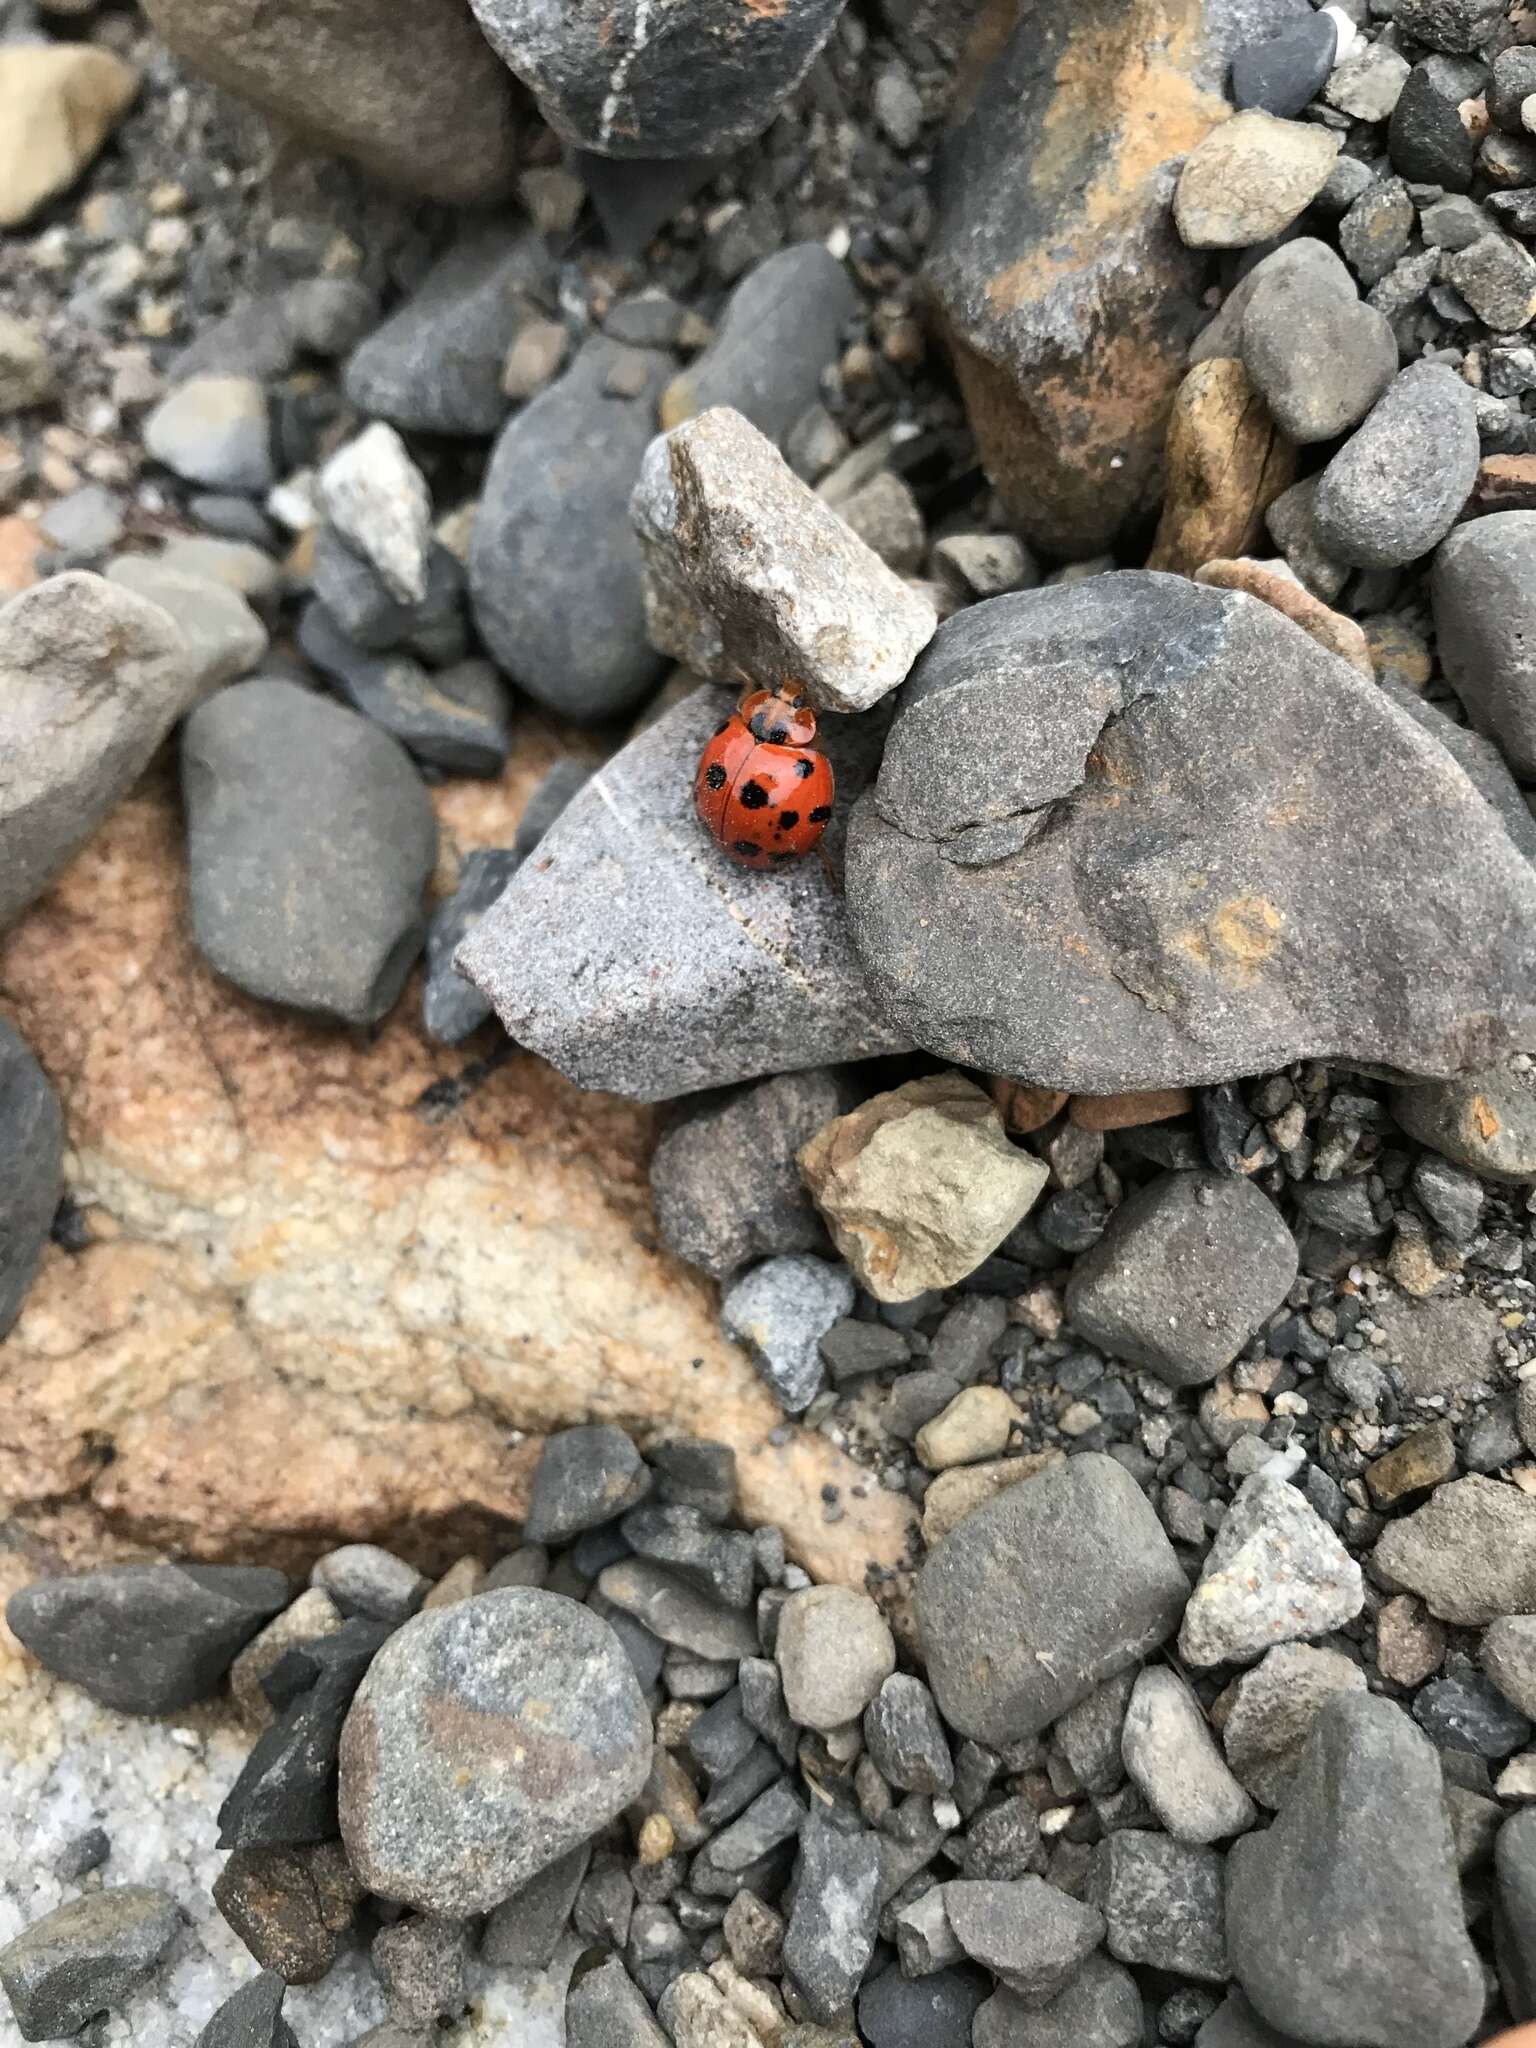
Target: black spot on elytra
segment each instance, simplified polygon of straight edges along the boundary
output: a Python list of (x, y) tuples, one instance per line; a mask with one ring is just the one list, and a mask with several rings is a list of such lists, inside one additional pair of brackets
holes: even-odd
[(719, 790), (725, 783), (727, 778), (725, 768), (718, 763), (710, 765), (705, 774), (706, 785), (712, 790)]
[(810, 811), (809, 818), (812, 823), (824, 824), (832, 816), (832, 807), (828, 805), (818, 805)]
[(729, 729), (732, 721), (729, 718), (716, 727), (714, 737), (717, 738), (725, 734)]
[(793, 850), (780, 850), (770, 854), (770, 859), (777, 862), (795, 861), (800, 856)]
[(802, 757), (795, 762), (795, 773), (802, 780), (812, 775), (814, 765), (812, 761)]
[(791, 831), (800, 823), (800, 815), (798, 811), (791, 809), (786, 809), (780, 813), (778, 820), (778, 829), (782, 831)]
[(768, 791), (754, 779), (748, 779), (739, 791), (739, 799), (743, 807), (749, 810), (757, 810), (765, 808), (769, 801)]
[(750, 859), (758, 858), (762, 850), (752, 841), (739, 839), (733, 843), (733, 851), (739, 856)]

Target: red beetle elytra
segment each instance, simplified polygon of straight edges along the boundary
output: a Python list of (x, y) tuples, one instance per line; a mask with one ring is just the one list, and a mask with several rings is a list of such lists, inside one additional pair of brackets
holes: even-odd
[(735, 714), (722, 723), (703, 749), (695, 781), (695, 803), (702, 822), (727, 854), (741, 865), (761, 869), (805, 855), (817, 845), (832, 811), (835, 784), (830, 763), (814, 746), (816, 718), (799, 685), (789, 681), (776, 690), (744, 693)]

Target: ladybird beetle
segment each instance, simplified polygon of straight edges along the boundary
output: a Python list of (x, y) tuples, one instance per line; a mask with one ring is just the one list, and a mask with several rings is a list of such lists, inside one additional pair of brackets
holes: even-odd
[(815, 847), (833, 810), (834, 780), (830, 762), (813, 745), (817, 718), (797, 684), (787, 683), (778, 689), (743, 694), (736, 712), (719, 726), (702, 751), (695, 782), (695, 804), (702, 822), (727, 854), (741, 865), (761, 869), (805, 855)]

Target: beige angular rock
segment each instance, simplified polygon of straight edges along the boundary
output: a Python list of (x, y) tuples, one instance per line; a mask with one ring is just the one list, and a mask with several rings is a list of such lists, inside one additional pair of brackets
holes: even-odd
[(924, 1494), (922, 1527), (924, 1540), (930, 1549), (973, 1510), (1010, 1487), (1032, 1478), (1062, 1460), (1063, 1452), (1053, 1450), (956, 1467), (939, 1473)]
[(511, 187), (516, 164), (512, 84), (462, 0), (424, 0), (410, 9), (408, 30), (395, 0), (332, 0), (322, 9), (305, 0), (151, 0), (145, 11), (172, 48), (198, 70), (322, 148), (354, 159), (372, 174), (401, 189), (453, 205), (497, 197)]
[(325, 1589), (313, 1586), (302, 1591), (289, 1607), (274, 1618), (236, 1657), (229, 1671), (229, 1690), (236, 1709), (247, 1727), (260, 1734), (278, 1718), (262, 1687), (262, 1681), (288, 1649), (332, 1635), (343, 1626), (345, 1617)]
[(801, 1170), (841, 1252), (867, 1291), (882, 1301), (902, 1301), (961, 1280), (991, 1254), (1034, 1204), (1049, 1177), (1044, 1163), (1008, 1142), (997, 1110), (981, 1090), (953, 1071), (923, 1078), (871, 1098), (854, 1111), (825, 1125), (799, 1152)]
[(1015, 1402), (1004, 1390), (987, 1384), (963, 1388), (915, 1437), (915, 1448), (922, 1463), (935, 1472), (999, 1457), (1007, 1445), (1013, 1426), (1026, 1420)]
[[(499, 1555), (523, 1509), (540, 1430), (612, 1418), (647, 1436), (694, 1434), (722, 1437), (737, 1449), (741, 1508), (748, 1520), (782, 1521), (791, 1549), (814, 1576), (862, 1585), (869, 1562), (900, 1566), (915, 1528), (914, 1513), (815, 1433), (790, 1430), (745, 1357), (717, 1333), (712, 1288), (657, 1251), (646, 1177), (653, 1114), (570, 1088), (532, 1056), (517, 1052), (490, 1068), (427, 1042), (410, 994), (372, 1038), (277, 1013), (222, 984), (198, 961), (185, 926), (182, 822), (169, 783), (157, 780), (128, 800), (32, 914), (0, 941), (0, 1010), (22, 1030), (60, 1093), (69, 1141), (65, 1176), (92, 1241), (78, 1256), (48, 1246), (24, 1311), (0, 1353), (0, 1512), (29, 1553), (85, 1560), (162, 1546), (199, 1559), (265, 1559), (301, 1569), (336, 1542), (377, 1539), (436, 1571), (470, 1551)], [(476, 844), (508, 844), (523, 802), (565, 737), (525, 713), (503, 777), (438, 789), (448, 885), (456, 856)], [(843, 1519), (824, 1521), (826, 1485), (837, 1487)]]
[(68, 189), (95, 157), (138, 92), (138, 70), (107, 49), (88, 44), (29, 42), (0, 47), (0, 230), (24, 225), (47, 200)]
[(34, 586), (0, 609), (0, 931), (35, 899), (139, 775), (173, 723), (193, 702), (199, 677), (178, 627), (158, 605), (85, 572), (70, 572)]
[(1253, 390), (1240, 360), (1217, 356), (1194, 365), (1179, 386), (1169, 423), (1166, 453), (1167, 479), (1164, 507), (1147, 567), (1189, 575), (1213, 557), (1242, 554), (1257, 542), (1268, 505), (1295, 479), (1296, 449), (1276, 427), (1261, 397)]
[(647, 627), (654, 646), (702, 674), (770, 687), (795, 679), (821, 709), (864, 712), (900, 684), (939, 623), (933, 606), (889, 568), (853, 528), (798, 479), (769, 440), (739, 412), (716, 406), (650, 444), (631, 503), (631, 515), (647, 559)]

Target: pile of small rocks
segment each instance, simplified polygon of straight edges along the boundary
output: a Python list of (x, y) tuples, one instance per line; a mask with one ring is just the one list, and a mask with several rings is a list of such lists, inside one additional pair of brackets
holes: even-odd
[[(367, 1947), (380, 2048), (848, 2048), (1455, 2048), (1536, 2013), (1536, 665), (1536, 42), (1503, 0), (1287, 1), (1189, 0), (1179, 32), (1149, 37), (1143, 13), (1046, 0), (960, 72), (960, 14), (919, 4), (617, 10), (604, 39), (523, 0), (447, 6), (406, 45), (382, 0), (270, 0), (258, 35), (231, 0), (149, 0), (170, 45), (250, 100), (410, 195), (387, 200), (344, 174), (262, 179), (236, 121), (125, 13), (60, 24), (0, 0), (0, 226), (0, 493), (0, 928), (42, 926), (71, 860), (170, 744), (179, 770), (189, 929), (200, 961), (252, 1005), (365, 1035), (404, 1006), (466, 1063), (433, 1108), (451, 1117), (515, 1043), (581, 1087), (664, 1105), (649, 1180), (661, 1245), (718, 1288), (720, 1325), (761, 1377), (766, 1454), (827, 1438), (912, 1530), (907, 1556), (814, 1584), (772, 1521), (744, 1527), (727, 1445), (591, 1423), (546, 1439), (517, 1547), (425, 1579), (406, 1556), (355, 1544), (320, 1556), (303, 1591), (258, 1561), (48, 1573), (10, 1601), (9, 1629), (44, 1668), (117, 1713), (172, 1716), (227, 1690), (255, 1745), (221, 1808), (217, 1908), (261, 1970), (204, 2019), (203, 2048), (293, 2048), (300, 1987)], [(75, 1894), (0, 1947), (0, 1978), (23, 2037), (121, 2041), (200, 1902), (119, 1881), (98, 1820), (53, 1872)], [(821, 859), (740, 875), (693, 817), (693, 767), (743, 683), (806, 687), (839, 788)], [(50, 1074), (0, 1018), (0, 1341), (24, 1319), (37, 1260), (112, 1229), (112, 1160), (80, 1166)], [(558, 756), (505, 841), (454, 859), (433, 793), (513, 778), (531, 720)], [(196, 1204), (164, 1193), (165, 1235), (193, 1236)]]
[[(179, 1711), (223, 1684), (258, 1739), (221, 1809), (217, 1906), (260, 1967), (198, 2035), (203, 2048), (291, 2043), (284, 1989), (320, 1979), (352, 1937), (368, 1944), (390, 2016), (364, 2039), (377, 2048), (426, 2042), (496, 1985), (523, 2025), (550, 2006), (570, 2048), (823, 2048), (1002, 2041), (1121, 2048), (1164, 2042), (1469, 2040), (1488, 2004), (1484, 1966), (1463, 1922), (1459, 1876), (1493, 1907), (1498, 1983), (1516, 2015), (1530, 2011), (1533, 1835), (1505, 1803), (1536, 1796), (1531, 1753), (1488, 1771), (1532, 1736), (1536, 1640), (1527, 1616), (1491, 1611), (1536, 1592), (1536, 1559), (1495, 1504), (1520, 1496), (1474, 1477), (1449, 1486), (1382, 1538), (1372, 1570), (1426, 1594), (1397, 1656), (1452, 1622), (1486, 1624), (1481, 1663), (1458, 1655), (1448, 1676), (1373, 1694), (1358, 1641), (1363, 1575), (1295, 1478), (1296, 1458), (1266, 1449), (1223, 1512), (1195, 1581), (1125, 1461), (1093, 1451), (1031, 1460), (957, 1510), (904, 1595), (806, 1582), (774, 1529), (735, 1524), (733, 1456), (721, 1444), (674, 1438), (642, 1458), (623, 1431), (596, 1424), (551, 1437), (536, 1470), (522, 1543), (488, 1570), (468, 1557), (433, 1585), (388, 1551), (358, 1545), (322, 1556), (298, 1597), (279, 1573), (254, 1568), (134, 1565), (40, 1580), (11, 1598), (7, 1623), (43, 1665), (124, 1713)], [(60, 2039), (135, 1991), (179, 1936), (178, 1901), (110, 1878), (111, 1845), (98, 1828), (65, 1851), (81, 1893), (0, 1949), (0, 1977), (25, 2040)], [(952, 1405), (919, 1450), (947, 1470), (961, 1430)], [(1425, 1584), (1424, 1548), (1439, 1551), (1445, 1583)], [(1422, 1526), (1435, 1517), (1453, 1534), (1437, 1547)]]

